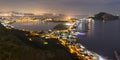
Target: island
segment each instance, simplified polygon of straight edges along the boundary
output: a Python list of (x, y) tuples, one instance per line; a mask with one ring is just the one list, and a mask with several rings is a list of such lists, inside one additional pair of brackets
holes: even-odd
[(97, 14), (96, 13), (93, 17), (89, 17), (95, 20), (118, 20), (119, 18), (119, 16), (116, 16), (105, 12), (101, 12)]

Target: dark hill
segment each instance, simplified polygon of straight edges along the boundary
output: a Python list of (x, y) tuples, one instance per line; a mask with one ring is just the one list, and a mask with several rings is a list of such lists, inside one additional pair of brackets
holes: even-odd
[(115, 20), (119, 19), (119, 16), (115, 16), (111, 14), (105, 12), (101, 12), (99, 13), (94, 15), (94, 17), (92, 17), (93, 19), (98, 20)]
[[(5, 28), (5, 27), (0, 24), (0, 60), (77, 60), (73, 58), (72, 58), (70, 53), (67, 51), (62, 47), (52, 47), (47, 46), (46, 44), (46, 47), (47, 49), (42, 49), (42, 47), (41, 48), (37, 47), (35, 47), (34, 43), (30, 42), (34, 45), (29, 44), (29, 42), (24, 42), (27, 41), (27, 37), (25, 37), (26, 32), (25, 32), (18, 30), (12, 29), (14, 30), (9, 30)], [(53, 43), (49, 43), (50, 46), (52, 46), (50, 45), (57, 46), (52, 44)], [(50, 40), (48, 41), (52, 42), (53, 40), (52, 41)], [(19, 38), (24, 38), (22, 39)], [(59, 40), (54, 40), (57, 41)], [(29, 34), (28, 32), (27, 34)], [(44, 45), (43, 47), (44, 48)]]

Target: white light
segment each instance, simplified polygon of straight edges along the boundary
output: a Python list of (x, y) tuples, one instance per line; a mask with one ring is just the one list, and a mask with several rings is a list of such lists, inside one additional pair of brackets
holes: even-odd
[(75, 32), (75, 35), (86, 35), (86, 33), (79, 32)]
[(108, 60), (104, 58), (103, 57), (99, 56), (99, 60)]
[(73, 25), (70, 23), (65, 23), (65, 25)]

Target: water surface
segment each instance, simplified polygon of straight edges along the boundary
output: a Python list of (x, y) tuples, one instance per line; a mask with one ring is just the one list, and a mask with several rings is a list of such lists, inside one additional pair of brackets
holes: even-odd
[(92, 22), (88, 24), (89, 29), (86, 36), (82, 37), (79, 38), (79, 42), (88, 48), (88, 49), (93, 51), (107, 58), (115, 58), (114, 52), (115, 50), (120, 51), (120, 20), (116, 20), (114, 21), (104, 21), (106, 22), (100, 21), (92, 21)]
[[(83, 36), (79, 36), (79, 37), (78, 41), (82, 44), (88, 49), (97, 53), (104, 57), (109, 58), (115, 58), (114, 51), (114, 50), (118, 50), (120, 53), (120, 20), (110, 21), (102, 22), (104, 21), (96, 21), (92, 20), (88, 25), (89, 31), (88, 29), (87, 35)], [(38, 31), (39, 30), (46, 30), (54, 28), (56, 25), (61, 24), (58, 22), (47, 22), (43, 23), (39, 22), (18, 22), (13, 24), (12, 24), (15, 28), (20, 29), (34, 30)]]

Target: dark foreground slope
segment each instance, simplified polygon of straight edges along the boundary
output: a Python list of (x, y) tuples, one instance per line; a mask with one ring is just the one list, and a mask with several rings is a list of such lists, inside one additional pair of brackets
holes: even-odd
[[(27, 38), (25, 37), (23, 37), (25, 32), (20, 31), (16, 30), (8, 30), (2, 26), (0, 24), (0, 60), (78, 60), (74, 58), (72, 58), (72, 56), (68, 53), (70, 52), (68, 52), (63, 48), (59, 46), (60, 47), (50, 47), (53, 45), (49, 46), (47, 47), (49, 48), (45, 47), (48, 49), (43, 49), (38, 47), (34, 47), (38, 45), (35, 45), (37, 43), (27, 42)], [(23, 38), (22, 40), (19, 38)], [(17, 34), (19, 35), (14, 35)], [(33, 45), (31, 45), (32, 43)]]

